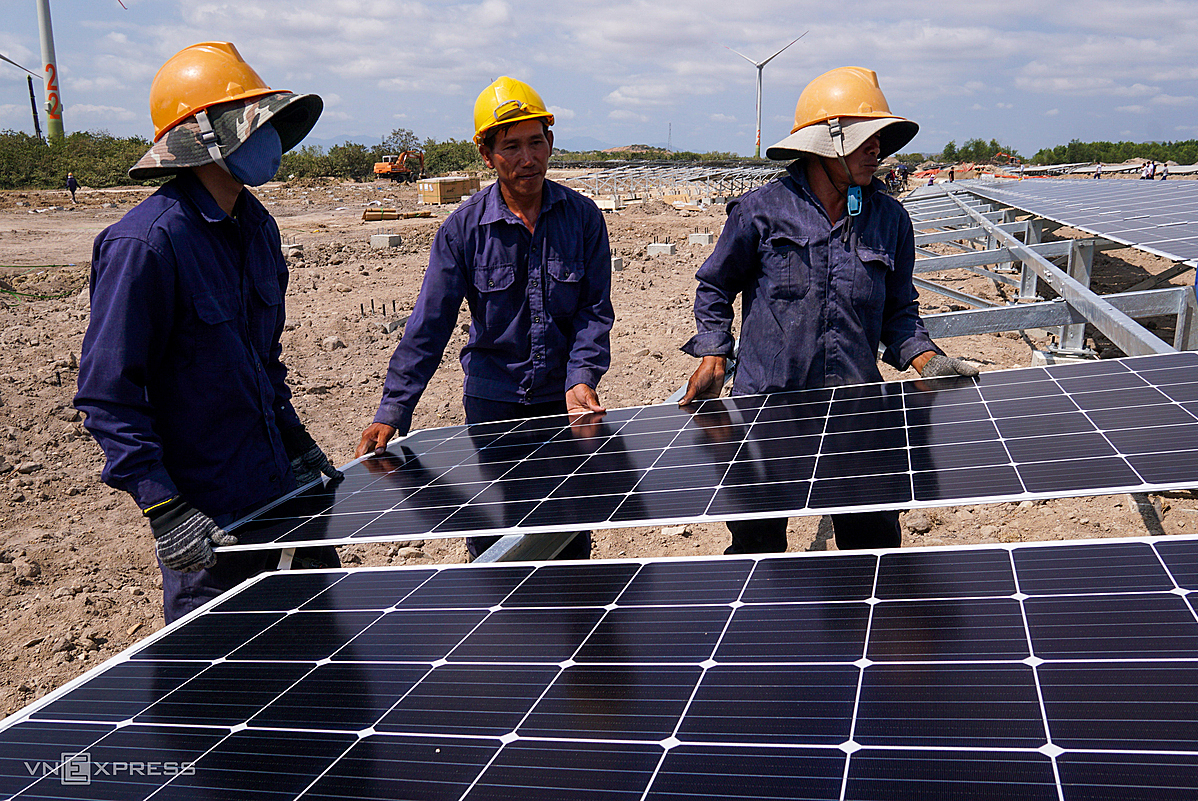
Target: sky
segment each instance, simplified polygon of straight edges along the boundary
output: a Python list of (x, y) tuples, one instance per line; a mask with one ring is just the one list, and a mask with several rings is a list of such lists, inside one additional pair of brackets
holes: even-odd
[[(326, 109), (308, 141), (323, 146), (349, 140), (372, 145), (398, 127), (438, 140), (472, 138), (472, 101), (495, 77), (509, 75), (531, 83), (554, 113), (557, 146), (573, 150), (640, 143), (753, 155), (756, 68), (727, 48), (763, 60), (800, 34), (807, 34), (764, 68), (762, 150), (789, 134), (799, 93), (809, 80), (832, 68), (851, 65), (874, 69), (893, 112), (919, 122), (921, 132), (905, 150), (938, 153), (949, 140), (996, 139), (1025, 155), (1075, 139), (1143, 142), (1198, 139), (1198, 3), (1193, 0), (1011, 0), (1001, 3), (953, 0), (777, 1), (676, 0), (575, 3), (539, 0), (420, 1), (392, 0), (123, 0), (64, 0), (50, 0), (67, 131), (86, 130), (151, 137), (147, 92), (158, 68), (179, 49), (204, 40), (230, 40), (270, 87), (320, 94)], [(0, 54), (41, 75), (36, 0), (1, 0)], [(0, 61), (0, 129), (34, 132), (25, 72)]]

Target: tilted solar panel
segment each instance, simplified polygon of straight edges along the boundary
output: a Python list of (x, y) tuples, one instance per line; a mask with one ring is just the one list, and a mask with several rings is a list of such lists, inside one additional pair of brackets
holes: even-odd
[(1198, 659), (1198, 538), (1173, 537), (820, 554), (278, 573), (261, 576), (0, 724), (0, 798), (473, 799), (1064, 799), (1192, 799), (1198, 783)]
[(1055, 179), (1051, 180), (995, 181), (972, 180), (961, 182), (962, 188), (983, 198), (1014, 207), (1051, 220), (1177, 261), (1198, 260), (1198, 183), (1191, 181), (1163, 181)]
[(1198, 353), (1180, 353), (984, 373), (977, 379), (925, 379), (705, 401), (687, 410), (671, 404), (614, 410), (582, 425), (553, 417), (418, 431), (392, 447), (393, 454), (352, 463), (343, 482), (313, 489), (261, 513), (235, 528), (240, 549), (623, 526), (959, 504), (1185, 487), (1198, 484)]

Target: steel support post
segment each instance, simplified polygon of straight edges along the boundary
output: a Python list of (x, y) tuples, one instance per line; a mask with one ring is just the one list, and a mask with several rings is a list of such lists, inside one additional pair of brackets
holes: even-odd
[(1198, 298), (1195, 294), (1194, 288), (1186, 286), (1181, 294), (1179, 300), (1176, 321), (1174, 347), (1179, 350), (1198, 350)]
[[(1091, 282), (1094, 252), (1093, 240), (1074, 240), (1069, 251), (1067, 266), (1068, 274), (1088, 289)], [(1062, 326), (1058, 331), (1058, 351), (1079, 354), (1087, 352), (1085, 345), (1085, 323)]]
[[(1020, 261), (1020, 289), (1018, 299), (1025, 302), (1036, 302), (1042, 299), (1038, 294), (1038, 275), (1025, 261)], [(1024, 238), (1025, 244), (1029, 245), (1040, 244), (1042, 239), (1042, 221), (1038, 218), (1033, 217), (1028, 220)]]

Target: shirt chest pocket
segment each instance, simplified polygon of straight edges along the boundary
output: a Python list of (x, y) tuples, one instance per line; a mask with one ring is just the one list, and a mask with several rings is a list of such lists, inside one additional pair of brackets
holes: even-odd
[(196, 323), (189, 337), (193, 362), (199, 371), (218, 372), (228, 372), (234, 369), (244, 353), (244, 346), (236, 326), (236, 318), (239, 305), (235, 294), (228, 292), (205, 292), (193, 296), (192, 301), (195, 313)]
[(249, 323), (249, 331), (254, 348), (264, 356), (268, 354), (273, 344), (275, 332), (280, 323), (279, 317), (283, 300), (281, 288), (277, 279), (272, 276), (258, 279), (254, 284)]
[(884, 304), (886, 297), (886, 284), (890, 274), (894, 267), (894, 260), (891, 253), (859, 243), (857, 250), (857, 257), (863, 267), (855, 273), (853, 288), (853, 298), (855, 303), (867, 308), (879, 308)]
[(548, 295), (548, 304), (549, 312), (553, 317), (572, 316), (578, 311), (584, 268), (582, 261), (551, 259), (547, 261), (547, 271), (549, 276)]
[(787, 234), (777, 234), (767, 240), (761, 255), (763, 271), (769, 283), (769, 294), (772, 299), (795, 300), (803, 298), (809, 290), (811, 278), (811, 259), (808, 239), (802, 236)]

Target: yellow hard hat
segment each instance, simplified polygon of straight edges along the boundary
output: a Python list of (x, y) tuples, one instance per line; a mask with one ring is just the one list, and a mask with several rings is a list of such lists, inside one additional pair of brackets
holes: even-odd
[(151, 117), (155, 127), (155, 141), (180, 122), (199, 111), (221, 103), (254, 98), (281, 91), (270, 88), (244, 60), (233, 44), (226, 42), (204, 42), (183, 49), (164, 64), (155, 76), (150, 91)]
[[(918, 133), (918, 124), (893, 114), (879, 86), (877, 75), (873, 70), (857, 67), (841, 67), (829, 71), (815, 78), (805, 87), (797, 102), (791, 135), (767, 150), (767, 157), (773, 159), (795, 158), (803, 153), (813, 153), (823, 156), (847, 155), (872, 135), (878, 133), (882, 137), (881, 157), (891, 155), (909, 142)], [(820, 125), (836, 119), (840, 141), (834, 142), (829, 125)]]
[(503, 75), (481, 92), (476, 100), (474, 107), (475, 145), (482, 144), (487, 131), (495, 127), (525, 120), (543, 118), (547, 125), (554, 125), (554, 116), (547, 109), (539, 94), (526, 83)]

